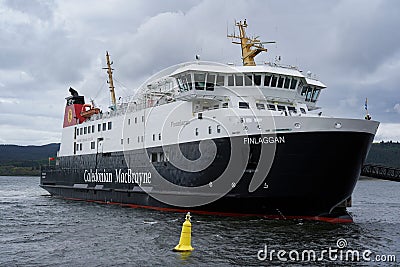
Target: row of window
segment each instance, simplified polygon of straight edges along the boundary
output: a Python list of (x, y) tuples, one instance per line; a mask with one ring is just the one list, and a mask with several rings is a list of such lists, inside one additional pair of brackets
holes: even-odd
[[(144, 136), (138, 136), (137, 139), (137, 143), (145, 142), (144, 141)], [(129, 137), (126, 139), (128, 145), (129, 143), (130, 145), (130, 139)], [(124, 143), (124, 139), (121, 139), (121, 145), (125, 144)]]
[[(83, 149), (83, 145), (82, 143), (78, 143), (74, 146), (76, 146), (76, 151), (82, 151)], [(90, 145), (92, 150), (96, 148), (95, 143), (95, 141), (92, 141)]]
[[(134, 119), (134, 123), (137, 124), (138, 123), (138, 119), (136, 116)], [(127, 122), (129, 126), (131, 123), (131, 119), (129, 118)], [(144, 122), (144, 116), (141, 116), (141, 122)]]
[[(92, 125), (83, 127), (79, 128), (76, 128), (76, 136), (88, 134), (95, 133), (95, 125)], [(99, 124), (97, 126), (97, 131), (99, 132), (109, 130), (113, 129), (112, 128), (112, 122), (107, 122), (109, 123), (103, 122), (105, 123)]]
[[(137, 142), (140, 143), (140, 142), (144, 142), (144, 136), (138, 136), (137, 138)], [(153, 141), (156, 141), (156, 136), (154, 133), (152, 137)], [(161, 140), (161, 133), (159, 133), (158, 136), (158, 140), (162, 141)], [(130, 144), (130, 138), (125, 139), (127, 140), (127, 144)], [(123, 145), (124, 141), (124, 139), (121, 139), (121, 145)]]
[[(232, 86), (264, 86), (288, 89), (296, 89), (297, 84), (300, 88), (303, 85), (301, 81), (297, 78), (289, 76), (266, 74), (233, 74), (229, 75), (208, 73), (194, 73), (193, 76), (189, 73), (188, 74), (180, 76), (177, 79), (178, 84), (180, 91), (186, 91), (194, 89), (199, 90), (204, 90), (213, 91), (216, 86), (225, 86), (223, 85)], [(226, 85), (225, 80), (228, 80)]]
[[(221, 125), (217, 125), (216, 128), (216, 132), (219, 133), (221, 132)], [(208, 126), (208, 134), (212, 134), (212, 126)], [(198, 136), (199, 134), (199, 128), (195, 128), (195, 135)]]
[[(271, 104), (267, 104), (268, 111), (269, 110), (274, 111), (288, 111), (288, 112), (296, 114), (297, 113), (297, 109), (295, 107), (291, 106), (279, 105)], [(239, 102), (239, 108), (247, 109), (251, 108), (249, 106), (249, 103), (245, 102)], [(264, 103), (256, 103), (256, 108), (260, 110), (265, 110), (266, 108)], [(300, 108), (300, 112), (304, 114), (306, 114), (306, 110), (304, 108)]]

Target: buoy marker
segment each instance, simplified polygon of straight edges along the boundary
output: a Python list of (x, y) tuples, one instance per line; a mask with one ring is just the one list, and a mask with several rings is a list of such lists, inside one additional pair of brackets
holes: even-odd
[(190, 220), (191, 216), (190, 217), (190, 212), (189, 212), (186, 214), (185, 221), (182, 226), (182, 229), (180, 238), (179, 243), (173, 250), (173, 251), (182, 252), (193, 251), (194, 249), (191, 245), (191, 224)]

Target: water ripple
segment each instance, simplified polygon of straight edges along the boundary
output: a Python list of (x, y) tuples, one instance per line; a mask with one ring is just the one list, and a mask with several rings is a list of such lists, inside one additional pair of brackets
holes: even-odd
[[(336, 243), (339, 238), (345, 238), (348, 248), (361, 250), (370, 249), (375, 253), (396, 254), (399, 262), (400, 258), (400, 198), (400, 183), (370, 180), (358, 182), (353, 199), (353, 206), (350, 210), (354, 217), (355, 224), (334, 224), (297, 220), (286, 221), (257, 218), (236, 218), (207, 216), (192, 214), (192, 244), (195, 249), (192, 253), (175, 253), (171, 251), (178, 243), (184, 217), (183, 213), (167, 213), (150, 210), (123, 208), (113, 205), (69, 201), (48, 197), (38, 185), (39, 181), (38, 177), (0, 177), (0, 266), (177, 266), (181, 265), (208, 266), (239, 266), (282, 265), (276, 258), (271, 262), (262, 262), (257, 259), (257, 252), (267, 246), (271, 249), (288, 251), (310, 249), (318, 251), (332, 247), (336, 248)], [(365, 262), (339, 262), (342, 266), (369, 265)], [(315, 262), (310, 265), (330, 266), (332, 261)], [(370, 266), (380, 266), (376, 262)], [(311, 264), (304, 262), (305, 267)], [(391, 266), (386, 263), (381, 266)]]

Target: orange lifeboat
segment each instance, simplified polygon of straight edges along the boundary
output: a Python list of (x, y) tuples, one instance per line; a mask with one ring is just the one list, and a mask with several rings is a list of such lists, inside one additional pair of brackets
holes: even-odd
[(93, 115), (95, 114), (99, 114), (100, 113), (100, 109), (99, 108), (95, 108), (90, 104), (84, 104), (80, 113), (81, 116), (85, 118), (89, 118)]

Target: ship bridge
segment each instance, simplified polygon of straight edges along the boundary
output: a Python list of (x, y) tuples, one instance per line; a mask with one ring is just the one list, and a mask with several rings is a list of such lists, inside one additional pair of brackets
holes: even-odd
[(177, 100), (192, 101), (214, 101), (216, 105), (219, 102), (226, 102), (235, 97), (243, 98), (250, 97), (257, 101), (266, 100), (271, 103), (306, 104), (309, 110), (317, 109), (316, 104), (322, 89), (327, 88), (321, 81), (304, 76), (296, 67), (286, 67), (275, 64), (268, 64), (256, 66), (238, 66), (220, 65), (204, 62), (185, 66), (175, 71), (171, 76), (176, 79), (177, 89), (174, 96)]

